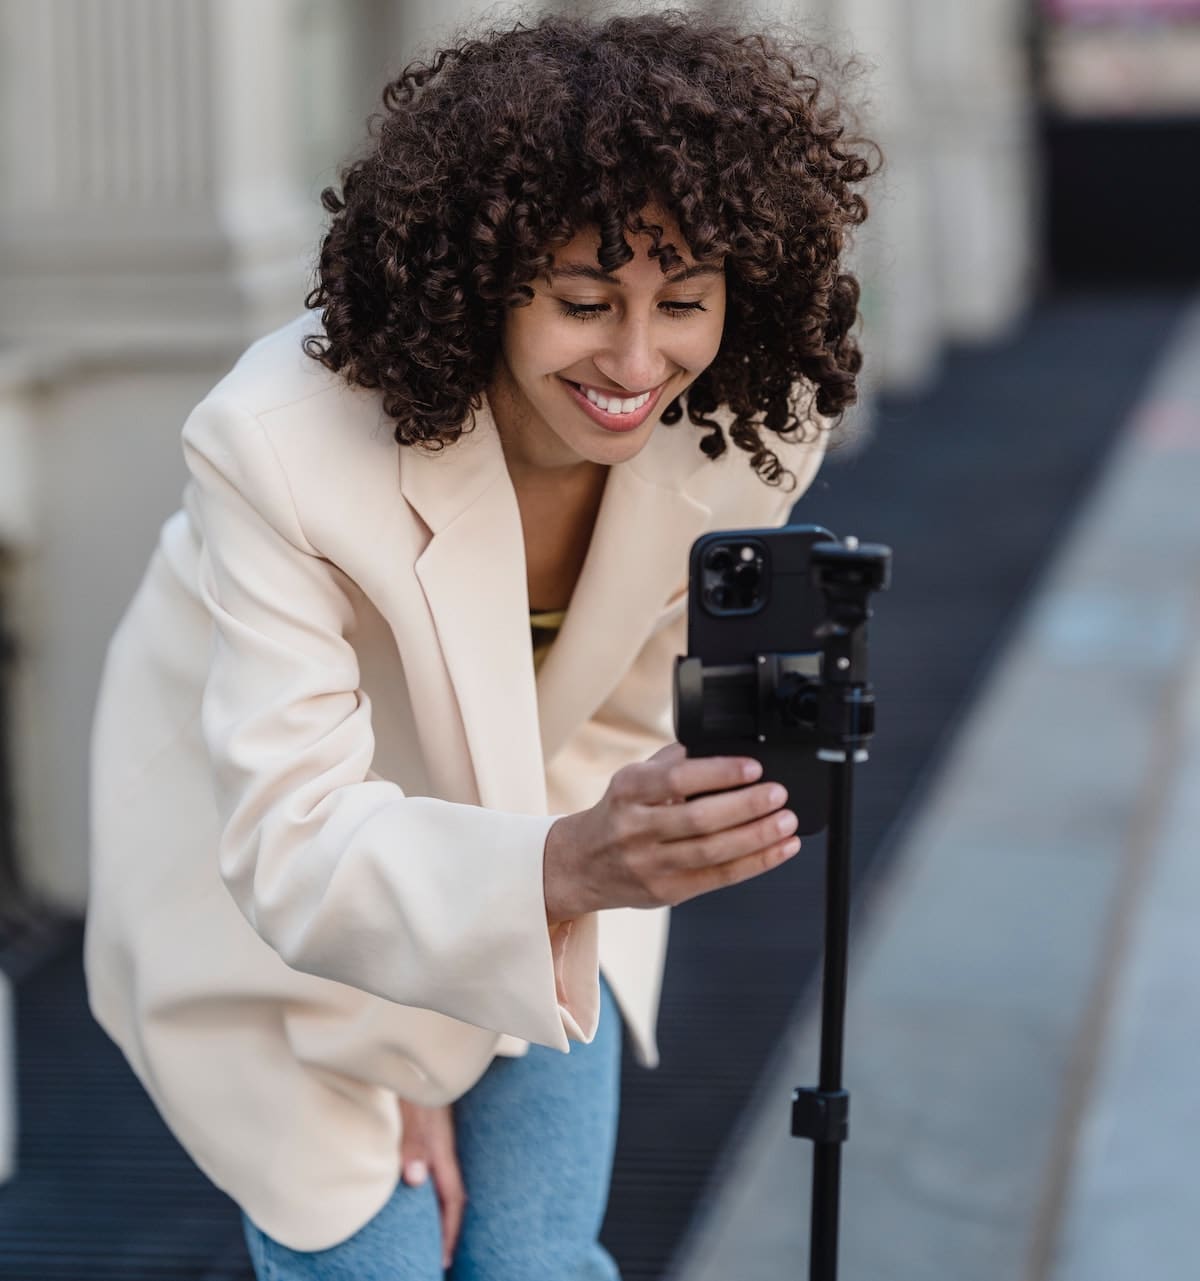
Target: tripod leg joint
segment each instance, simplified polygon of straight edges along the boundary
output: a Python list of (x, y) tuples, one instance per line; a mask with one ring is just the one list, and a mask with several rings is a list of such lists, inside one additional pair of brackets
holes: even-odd
[(792, 1136), (808, 1139), (816, 1143), (826, 1144), (846, 1142), (848, 1136), (849, 1094), (846, 1090), (826, 1091), (813, 1088), (798, 1087), (793, 1090)]

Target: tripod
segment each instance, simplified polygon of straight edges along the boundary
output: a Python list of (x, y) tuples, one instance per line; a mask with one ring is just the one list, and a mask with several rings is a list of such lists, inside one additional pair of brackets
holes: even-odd
[(867, 677), (867, 626), (871, 595), (889, 586), (891, 553), (888, 547), (849, 539), (813, 542), (809, 552), (809, 584), (824, 597), (824, 617), (813, 633), (820, 646), (820, 663), (814, 665), (812, 653), (755, 653), (751, 663), (705, 665), (698, 656), (680, 659), (676, 671), (676, 720), (678, 737), (690, 750), (728, 741), (729, 725), (753, 725), (757, 742), (827, 763), (829, 789), (824, 950), (819, 1078), (817, 1087), (798, 1087), (793, 1091), (791, 1133), (814, 1143), (809, 1281), (837, 1281), (841, 1146), (848, 1138), (849, 1096), (842, 1084), (850, 894), (851, 834), (854, 766), (868, 759), (866, 747), (874, 731), (874, 695)]

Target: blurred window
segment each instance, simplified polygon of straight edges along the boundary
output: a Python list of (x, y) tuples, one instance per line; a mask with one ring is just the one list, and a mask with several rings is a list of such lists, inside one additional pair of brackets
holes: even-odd
[(1042, 0), (1044, 88), (1050, 106), (1066, 114), (1084, 117), (1138, 117), (1171, 116), (1200, 117), (1200, 0)]

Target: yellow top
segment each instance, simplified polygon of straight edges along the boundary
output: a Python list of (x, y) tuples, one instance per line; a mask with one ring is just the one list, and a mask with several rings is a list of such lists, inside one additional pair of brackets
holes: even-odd
[(565, 618), (566, 610), (535, 611), (531, 609), (529, 614), (532, 638), (535, 671), (538, 669)]

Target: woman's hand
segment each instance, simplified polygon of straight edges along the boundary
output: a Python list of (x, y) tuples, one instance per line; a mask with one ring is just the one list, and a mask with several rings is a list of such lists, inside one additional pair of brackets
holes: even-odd
[(687, 758), (684, 748), (676, 742), (644, 762), (628, 765), (615, 773), (603, 798), (593, 808), (561, 818), (548, 830), (543, 863), (547, 920), (552, 924), (596, 910), (625, 906), (642, 907), (672, 906), (704, 893), (743, 881), (779, 865), (799, 849), (796, 815), (782, 808), (787, 794), (779, 784), (753, 782), (761, 776), (761, 765), (746, 757)]
[(467, 1197), (457, 1158), (452, 1107), (423, 1107), (400, 1099), (402, 1129), (401, 1148), (402, 1178), (411, 1186), (420, 1186), (431, 1173), (440, 1207), (443, 1248), (443, 1269), (449, 1269), (461, 1228)]

